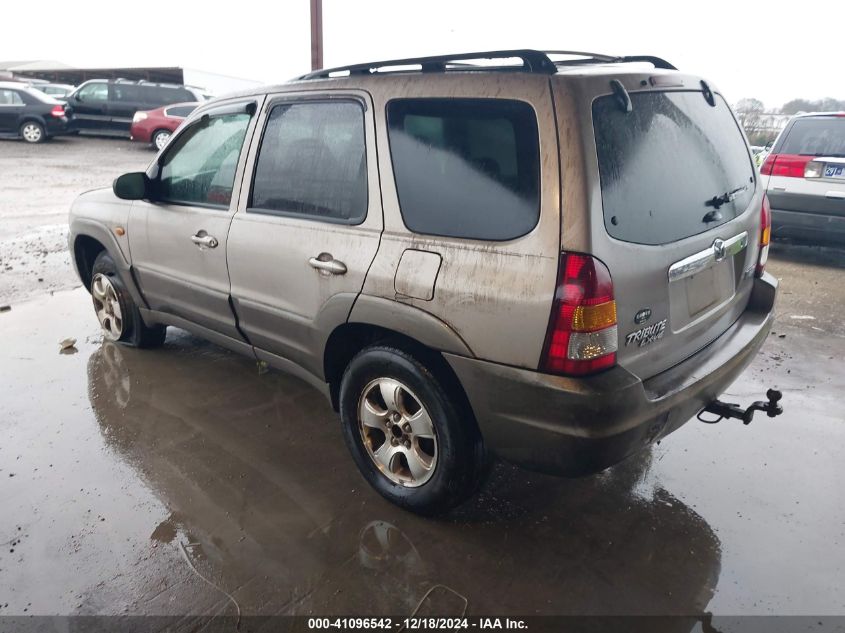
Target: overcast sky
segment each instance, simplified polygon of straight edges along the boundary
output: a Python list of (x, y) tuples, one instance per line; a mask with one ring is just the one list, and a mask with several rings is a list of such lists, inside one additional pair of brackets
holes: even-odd
[[(732, 104), (744, 97), (756, 97), (772, 108), (792, 98), (845, 98), (845, 76), (841, 67), (845, 2), (825, 3), (824, 8), (802, 11), (803, 6), (734, 0), (712, 0), (708, 2), (607, 0), (587, 2), (525, 0), (497, 2), (426, 0), (323, 0), (326, 66), (398, 57), (488, 49), (523, 48), (582, 50), (619, 54), (652, 54), (666, 58), (682, 70), (705, 76), (721, 89)], [(50, 59), (79, 67), (160, 65), (184, 67), (275, 83), (310, 69), (309, 0), (278, 0), (274, 2), (221, 2), (188, 0), (160, 3), (119, 0), (41, 0), (36, 6), (17, 0), (4, 3), (0, 61)]]

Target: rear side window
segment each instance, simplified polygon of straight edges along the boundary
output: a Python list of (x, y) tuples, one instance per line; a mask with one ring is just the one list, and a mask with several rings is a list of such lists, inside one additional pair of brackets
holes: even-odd
[(239, 113), (205, 117), (179, 135), (168, 149), (160, 168), (156, 200), (178, 204), (220, 207), (228, 207), (231, 199), (236, 168), (250, 118), (250, 114)]
[(845, 156), (845, 117), (810, 117), (796, 119), (786, 135), (782, 146), (778, 149), (778, 153), (817, 156)]
[(249, 211), (285, 215), (304, 216), (316, 219), (353, 224), (361, 223), (366, 215), (368, 198), (363, 109), (356, 101), (286, 103), (274, 106), (268, 118), (262, 139), (254, 175)]
[(190, 106), (175, 106), (167, 109), (166, 113), (168, 116), (185, 118), (189, 115), (195, 110), (197, 106), (192, 105)]
[(23, 105), (23, 101), (20, 95), (17, 91), (8, 89), (0, 89), (0, 106), (7, 105)]
[(754, 195), (754, 172), (745, 141), (727, 105), (720, 95), (715, 95), (715, 107), (709, 105), (700, 91), (692, 92), (651, 92), (631, 94), (632, 112), (624, 112), (615, 96), (601, 97), (595, 100), (592, 108), (602, 195), (605, 226), (610, 235), (623, 241), (653, 245), (668, 243), (704, 232), (728, 221), (745, 211)]
[(523, 102), (501, 99), (397, 99), (387, 104), (390, 149), (402, 217), (407, 228), (418, 233), (486, 240), (508, 240), (524, 235), (536, 226), (539, 216), (539, 147), (536, 117), (531, 105)]

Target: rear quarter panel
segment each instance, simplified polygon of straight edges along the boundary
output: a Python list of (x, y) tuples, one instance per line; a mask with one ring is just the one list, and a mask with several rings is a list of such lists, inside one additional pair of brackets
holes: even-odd
[[(397, 80), (371, 80), (365, 84), (373, 97), (376, 114), (377, 142), (385, 221), (385, 229), (378, 253), (365, 282), (363, 293), (408, 304), (435, 316), (454, 330), (475, 356), (489, 360), (533, 369), (538, 365), (549, 319), (557, 272), (560, 228), (560, 198), (557, 135), (548, 77), (507, 74), (466, 75), (459, 76), (410, 76)], [(430, 236), (412, 233), (404, 226), (394, 180), (385, 114), (388, 100), (402, 98), (444, 97), (499, 98), (522, 100), (533, 106), (539, 129), (541, 191), (539, 221), (533, 230), (523, 237), (502, 242)], [(396, 292), (395, 278), (400, 259), (407, 248), (439, 254), (442, 260), (431, 300), (409, 297)]]

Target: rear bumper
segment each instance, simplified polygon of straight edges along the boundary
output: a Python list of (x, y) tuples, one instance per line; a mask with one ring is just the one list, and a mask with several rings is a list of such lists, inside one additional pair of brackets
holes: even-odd
[(603, 470), (676, 430), (726, 389), (751, 362), (767, 337), (773, 318), (772, 312), (777, 288), (777, 279), (767, 274), (756, 281), (749, 305), (741, 318), (716, 340), (680, 364), (644, 382), (620, 366), (585, 379), (555, 376), (444, 353), (466, 391), (487, 447), (502, 458), (530, 469), (559, 475), (576, 476)]
[(789, 211), (772, 208), (772, 236), (777, 237), (789, 237), (821, 242), (845, 242), (845, 215), (833, 215), (821, 213), (815, 213), (796, 211)]
[(64, 116), (59, 118), (50, 116), (45, 118), (45, 133), (50, 137), (64, 135), (69, 133), (70, 120)]

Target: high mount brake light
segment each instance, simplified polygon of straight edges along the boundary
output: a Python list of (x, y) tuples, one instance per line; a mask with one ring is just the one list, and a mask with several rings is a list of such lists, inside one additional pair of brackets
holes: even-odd
[(579, 376), (595, 373), (616, 365), (617, 337), (617, 322), (612, 280), (607, 267), (600, 261), (588, 255), (573, 253), (563, 253), (560, 257), (558, 281), (539, 370), (550, 373)]

